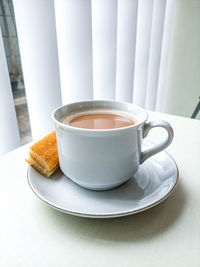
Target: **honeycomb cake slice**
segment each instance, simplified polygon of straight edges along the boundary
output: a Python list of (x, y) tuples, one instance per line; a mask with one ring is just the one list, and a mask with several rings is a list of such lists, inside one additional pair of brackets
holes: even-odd
[(29, 158), (25, 160), (34, 168), (42, 174), (47, 177), (50, 177), (59, 166), (56, 135), (55, 131), (53, 131), (40, 140), (32, 145), (29, 149)]

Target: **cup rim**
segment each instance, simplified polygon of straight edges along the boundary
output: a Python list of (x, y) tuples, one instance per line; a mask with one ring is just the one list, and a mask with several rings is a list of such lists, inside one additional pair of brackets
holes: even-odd
[[(73, 102), (63, 105), (61, 105), (53, 110), (51, 116), (52, 120), (58, 125), (62, 128), (78, 132), (82, 132), (87, 133), (85, 132), (95, 133), (112, 132), (125, 131), (125, 130), (137, 128), (144, 124), (147, 120), (148, 118), (148, 114), (146, 110), (139, 106), (134, 104), (123, 101), (111, 100), (82, 100), (84, 101), (79, 101)], [(55, 118), (55, 115), (57, 111), (67, 106), (75, 104), (80, 104), (85, 103), (88, 102), (96, 102), (115, 103), (124, 104), (133, 106), (144, 113), (146, 118), (141, 121), (138, 121), (136, 124), (124, 127), (119, 128), (107, 129), (95, 129), (81, 128), (68, 125), (61, 122)], [(124, 111), (128, 112), (127, 110)]]

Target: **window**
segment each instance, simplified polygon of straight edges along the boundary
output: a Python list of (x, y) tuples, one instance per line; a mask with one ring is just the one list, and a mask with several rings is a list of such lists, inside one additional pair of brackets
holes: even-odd
[(11, 0), (0, 0), (0, 25), (2, 33), (3, 40), (6, 56), (9, 73), (16, 112), (20, 134), (21, 142), (22, 144), (26, 144), (32, 140), (29, 119), (25, 90), (23, 79), (22, 67), (21, 66), (20, 55), (17, 36), (13, 6)]

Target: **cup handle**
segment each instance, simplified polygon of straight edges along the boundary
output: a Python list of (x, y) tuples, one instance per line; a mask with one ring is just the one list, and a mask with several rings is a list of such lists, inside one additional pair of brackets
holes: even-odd
[(140, 164), (141, 164), (147, 159), (157, 153), (158, 153), (163, 150), (171, 144), (174, 135), (173, 130), (171, 126), (168, 122), (161, 120), (156, 121), (155, 119), (155, 121), (151, 121), (147, 123), (144, 124), (143, 129), (143, 138), (147, 137), (148, 134), (151, 129), (155, 127), (161, 127), (165, 129), (167, 131), (168, 135), (166, 139), (159, 144), (158, 144), (153, 147), (142, 152), (141, 153)]

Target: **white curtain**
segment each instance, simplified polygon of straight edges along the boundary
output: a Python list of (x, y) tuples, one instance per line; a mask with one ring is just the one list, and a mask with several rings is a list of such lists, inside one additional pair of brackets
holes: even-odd
[(169, 0), (40, 0), (13, 0), (23, 71), (33, 139), (38, 139), (53, 128), (51, 117), (51, 111), (59, 105), (75, 101), (90, 99), (109, 99), (120, 100), (138, 104), (150, 110), (162, 111), (167, 65), (174, 1)]

